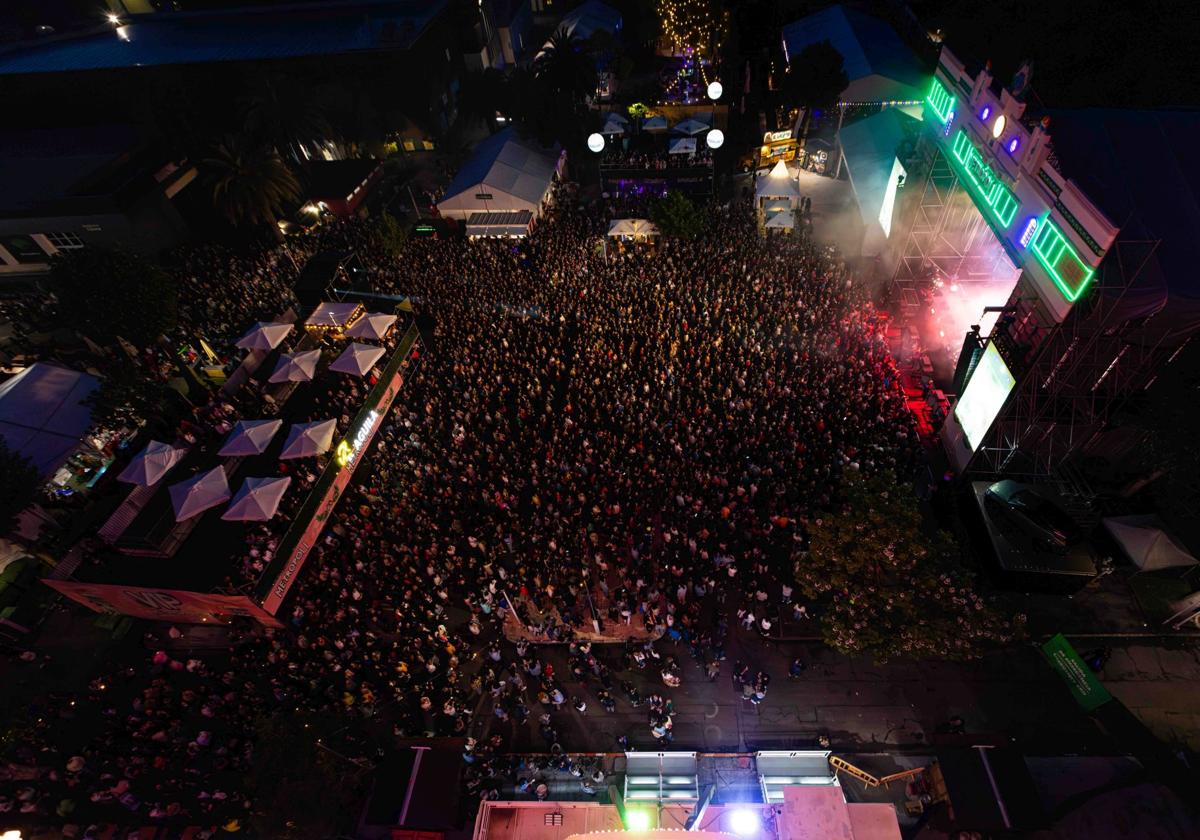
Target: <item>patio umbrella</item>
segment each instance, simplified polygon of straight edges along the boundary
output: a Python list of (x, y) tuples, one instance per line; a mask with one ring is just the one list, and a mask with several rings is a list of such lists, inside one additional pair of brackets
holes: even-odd
[(357, 343), (351, 343), (330, 366), (328, 369), (356, 376), (364, 376), (386, 352), (383, 348), (372, 345)]
[(264, 521), (273, 518), (285, 493), (292, 480), (290, 477), (268, 477), (258, 478), (252, 477), (246, 479), (220, 518), (227, 521)]
[(627, 121), (622, 120), (617, 114), (609, 114), (608, 118), (600, 132), (602, 135), (623, 135), (626, 129)]
[(695, 138), (688, 137), (686, 138), (677, 138), (671, 141), (669, 147), (669, 154), (693, 154), (696, 150), (697, 144)]
[(249, 456), (263, 453), (282, 425), (282, 420), (243, 420), (238, 422), (231, 431), (218, 452), (218, 456)]
[(152, 486), (163, 478), (168, 471), (184, 457), (186, 450), (173, 447), (169, 444), (152, 440), (129, 464), (118, 477), (119, 481), (140, 486)]
[(280, 358), (276, 368), (269, 379), (269, 383), (308, 381), (312, 379), (321, 356), (320, 348), (297, 353), (283, 354)]
[(336, 428), (336, 420), (331, 419), (303, 424), (293, 424), (279, 458), (283, 460), (317, 456), (331, 447)]
[(643, 130), (653, 133), (667, 131), (669, 127), (667, 120), (662, 116), (654, 116), (645, 120), (642, 125)]
[(709, 125), (699, 120), (689, 117), (673, 127), (673, 131), (691, 136), (698, 135), (710, 129)]
[(250, 350), (270, 350), (278, 346), (293, 329), (292, 324), (285, 323), (259, 322), (235, 343), (238, 348)]
[(345, 331), (345, 336), (356, 339), (372, 339), (377, 340), (382, 339), (397, 320), (397, 316), (393, 314), (377, 313), (368, 313)]
[(230, 492), (223, 467), (219, 466), (211, 470), (196, 475), (190, 479), (170, 486), (169, 491), (177, 522), (184, 521), (224, 502), (230, 498)]

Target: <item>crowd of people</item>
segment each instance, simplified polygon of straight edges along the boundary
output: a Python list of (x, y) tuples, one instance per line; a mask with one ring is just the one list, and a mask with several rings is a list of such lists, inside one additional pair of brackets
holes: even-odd
[[(85, 694), (48, 701), (0, 786), (0, 808), (44, 814), (90, 808), (151, 819), (244, 821), (254, 798), (232, 778), (253, 761), (255, 722), (266, 710), (338, 713), (354, 724), (397, 737), (458, 736), (466, 740), (468, 791), (494, 797), (507, 784), (537, 794), (537, 771), (507, 755), (534, 728), (555, 756), (573, 747), (565, 716), (610, 713), (623, 704), (646, 708), (649, 741), (667, 745), (675, 735), (671, 690), (689, 680), (684, 651), (710, 680), (718, 678), (733, 609), (765, 635), (783, 611), (806, 618), (787, 581), (806, 546), (806, 522), (834, 502), (844, 472), (908, 472), (920, 453), (875, 309), (834, 254), (802, 237), (759, 239), (749, 206), (713, 208), (705, 237), (605, 257), (593, 246), (608, 222), (602, 209), (586, 211), (567, 193), (527, 241), (411, 240), (401, 259), (374, 240), (367, 222), (341, 222), (322, 229), (303, 247), (356, 249), (379, 292), (411, 296), (424, 334), (420, 357), (279, 614), (285, 631), (237, 631), (219, 662), (181, 661), (160, 650), (147, 666), (104, 675)], [(241, 333), (262, 306), (274, 308), (290, 257), (277, 253), (251, 259), (244, 309), (197, 303), (182, 310), (181, 326), (221, 343)], [(509, 611), (553, 603), (563, 621), (569, 672), (558, 674), (529, 641), (509, 642), (500, 630)], [(250, 581), (269, 564), (288, 520), (251, 529), (233, 583)], [(636, 617), (663, 639), (604, 647), (573, 639), (572, 627), (611, 628)], [(102, 708), (107, 728), (87, 744), (67, 745), (72, 728), (56, 726), (84, 703)], [(357, 395), (340, 387), (336, 395), (306, 396), (317, 414), (350, 418)], [(770, 675), (739, 664), (732, 677), (750, 702), (763, 703)], [(192, 278), (213, 276), (193, 260)]]
[(625, 150), (616, 145), (608, 148), (601, 158), (603, 166), (622, 169), (665, 170), (682, 167), (696, 167), (711, 166), (713, 162), (712, 152), (705, 146), (703, 138), (697, 138), (697, 147), (694, 151), (673, 153), (667, 149), (655, 150)]

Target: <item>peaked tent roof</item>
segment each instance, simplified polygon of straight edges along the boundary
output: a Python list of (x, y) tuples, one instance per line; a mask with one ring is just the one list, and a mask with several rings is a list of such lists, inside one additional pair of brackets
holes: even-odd
[(294, 424), (289, 431), (287, 439), (279, 458), (283, 460), (316, 456), (326, 451), (331, 447), (336, 428), (336, 421), (332, 419), (301, 424)]
[(693, 117), (688, 117), (672, 127), (672, 131), (678, 132), (690, 136), (695, 136), (708, 130), (712, 127), (707, 123)]
[(642, 218), (627, 218), (625, 219), (615, 219), (611, 222), (607, 232), (608, 236), (637, 236), (653, 237), (659, 235), (659, 230), (653, 222)]
[(669, 128), (666, 118), (660, 115), (656, 115), (645, 120), (642, 125), (643, 130), (650, 132), (665, 131)]
[(240, 420), (232, 429), (218, 452), (218, 456), (249, 456), (263, 453), (282, 425), (282, 421), (277, 419), (268, 419), (264, 420)]
[(321, 356), (320, 348), (315, 350), (284, 354), (280, 358), (276, 368), (268, 380), (271, 383), (304, 381), (308, 381), (312, 379)]
[(1142, 571), (1148, 571), (1197, 565), (1199, 561), (1175, 541), (1164, 529), (1164, 523), (1156, 516), (1137, 516), (1109, 517), (1102, 520), (1106, 529), (1117, 541), (1131, 561)]
[(695, 138), (691, 137), (684, 137), (682, 138), (675, 138), (670, 141), (669, 148), (669, 154), (692, 154), (696, 152), (697, 146), (697, 142)]
[(220, 518), (227, 521), (264, 521), (273, 518), (292, 480), (291, 477), (251, 477), (246, 479)]
[(609, 114), (600, 133), (606, 135), (621, 135), (625, 133), (628, 123), (622, 119), (616, 114)]
[[(521, 210), (526, 209), (537, 212), (557, 170), (560, 149), (543, 147), (528, 139), (522, 138), (510, 127), (480, 142), (454, 178), (438, 205), (441, 212), (479, 209), (473, 195), (480, 192), (492, 192), (491, 209)], [(503, 196), (511, 197), (507, 203)]]
[(879, 218), (894, 163), (902, 146), (917, 128), (919, 121), (897, 108), (888, 108), (867, 118), (843, 127), (838, 134), (851, 184), (855, 194), (863, 222), (867, 225), (879, 224)]
[(236, 343), (236, 347), (243, 349), (256, 350), (268, 350), (276, 348), (292, 330), (294, 325), (287, 323), (259, 322), (242, 336)]
[(367, 373), (385, 353), (384, 349), (378, 346), (358, 343), (351, 343), (330, 366), (329, 369), (335, 371), (361, 377)]
[(196, 475), (189, 479), (170, 486), (169, 491), (177, 522), (189, 519), (229, 499), (230, 492), (223, 466), (218, 466), (213, 469)]
[(85, 403), (86, 398), (100, 386), (98, 380), (90, 375), (56, 365), (37, 362), (0, 384), (0, 437), (9, 449), (29, 458), (42, 477), (52, 475), (76, 448), (91, 425), (91, 409)]
[(788, 198), (799, 197), (800, 193), (797, 180), (784, 161), (779, 160), (766, 177), (759, 178), (756, 188), (756, 198)]
[(888, 23), (857, 10), (838, 4), (829, 7), (789, 24), (783, 28), (782, 37), (786, 56), (790, 60), (808, 46), (826, 40), (842, 55), (849, 85), (842, 95), (843, 101), (851, 102), (914, 101), (923, 99), (922, 89), (930, 74)]
[(381, 313), (367, 313), (344, 332), (346, 336), (352, 338), (381, 339), (397, 320), (397, 316), (393, 314)]
[(151, 486), (161, 480), (171, 468), (177, 464), (186, 454), (186, 450), (174, 447), (167, 443), (151, 440), (141, 452), (136, 455), (118, 477), (119, 481), (140, 486)]

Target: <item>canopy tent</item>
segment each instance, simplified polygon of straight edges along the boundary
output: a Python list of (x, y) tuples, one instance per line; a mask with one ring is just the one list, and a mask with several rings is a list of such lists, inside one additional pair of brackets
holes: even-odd
[(316, 456), (328, 450), (331, 446), (336, 430), (336, 420), (330, 419), (302, 424), (294, 424), (291, 428), (280, 456), (281, 460), (293, 459)]
[(341, 330), (352, 324), (361, 313), (362, 304), (351, 302), (323, 302), (318, 304), (305, 322), (305, 328), (311, 328)]
[(691, 136), (695, 136), (703, 133), (709, 130), (711, 126), (704, 122), (695, 118), (690, 117), (672, 127), (672, 131)]
[(250, 456), (263, 453), (282, 425), (282, 421), (277, 419), (243, 420), (238, 422), (231, 431), (218, 452), (218, 456)]
[(756, 198), (760, 200), (774, 198), (798, 200), (800, 196), (799, 188), (796, 179), (784, 161), (780, 160), (775, 164), (766, 177), (759, 177), (756, 189)]
[(1163, 569), (1195, 566), (1200, 562), (1175, 541), (1164, 529), (1164, 524), (1156, 515), (1109, 517), (1102, 519), (1103, 526), (1113, 537), (1133, 564), (1142, 572)]
[(918, 102), (924, 99), (923, 90), (927, 83), (928, 74), (917, 57), (887, 22), (842, 5), (833, 5), (785, 26), (781, 32), (785, 56), (788, 63), (806, 48), (823, 41), (829, 42), (843, 57), (848, 85), (839, 98), (839, 102), (856, 103)]
[(788, 201), (780, 199), (768, 199), (763, 208), (764, 215), (769, 217), (774, 214), (794, 209), (792, 204)]
[(610, 113), (607, 117), (606, 121), (600, 132), (602, 135), (624, 135), (628, 126), (628, 121), (623, 118), (618, 114)]
[(660, 234), (657, 225), (645, 219), (631, 218), (629, 219), (616, 219), (611, 222), (607, 234), (611, 237), (631, 237), (637, 239), (647, 239), (656, 237)]
[(695, 138), (687, 137), (689, 138), (677, 138), (670, 141), (669, 148), (669, 154), (694, 154), (697, 147), (697, 143)]
[(440, 216), (465, 221), (474, 213), (529, 211), (536, 218), (540, 216), (543, 203), (549, 199), (551, 187), (562, 166), (563, 156), (559, 147), (542, 147), (532, 140), (521, 137), (510, 127), (480, 142), (447, 188), (443, 199), (437, 204)]
[(357, 376), (365, 376), (385, 353), (383, 348), (372, 345), (357, 343), (351, 343), (330, 366), (330, 370)]
[(293, 325), (288, 323), (259, 322), (242, 336), (236, 343), (236, 347), (249, 350), (271, 350), (278, 346), (293, 329)]
[(151, 440), (147, 445), (129, 464), (118, 477), (119, 481), (140, 486), (151, 486), (161, 480), (171, 468), (177, 464), (186, 454), (186, 450), (174, 447), (167, 443)]
[(265, 521), (274, 517), (292, 479), (288, 477), (270, 477), (258, 478), (252, 477), (246, 479), (220, 518), (227, 521)]
[(669, 127), (668, 123), (665, 117), (658, 115), (649, 118), (644, 121), (642, 125), (643, 130), (651, 133), (667, 131)]
[(91, 426), (91, 410), (86, 401), (87, 397), (100, 386), (98, 380), (90, 375), (56, 365), (39, 362), (28, 367), (0, 384), (0, 437), (9, 449), (29, 459), (42, 477), (52, 476), (75, 450)]
[(379, 313), (367, 313), (344, 332), (347, 337), (357, 339), (370, 339), (379, 340), (385, 337), (387, 333), (397, 320), (397, 316), (393, 314)]
[(483, 237), (488, 238), (522, 238), (529, 235), (533, 225), (533, 215), (529, 210), (513, 212), (472, 213), (467, 220), (466, 233), (469, 238)]
[(177, 522), (189, 519), (211, 508), (221, 504), (230, 498), (230, 492), (223, 466), (217, 466), (211, 470), (198, 474), (187, 480), (170, 486), (169, 491)]
[(320, 348), (296, 353), (283, 354), (268, 381), (271, 383), (308, 381), (312, 379), (321, 356)]
[(767, 219), (764, 226), (769, 229), (790, 230), (795, 227), (793, 210), (787, 209), (775, 213)]
[(879, 228), (889, 233), (897, 186), (892, 179), (907, 176), (902, 163), (896, 169), (896, 162), (909, 157), (908, 142), (920, 128), (920, 121), (897, 109), (888, 109), (843, 127), (837, 136), (863, 223), (870, 229)]

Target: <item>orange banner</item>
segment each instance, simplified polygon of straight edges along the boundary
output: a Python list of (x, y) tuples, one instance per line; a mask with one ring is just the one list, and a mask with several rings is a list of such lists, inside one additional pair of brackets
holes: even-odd
[(235, 618), (250, 618), (265, 626), (280, 628), (284, 626), (248, 596), (207, 594), (188, 591), (118, 585), (85, 583), (70, 581), (43, 579), (44, 583), (74, 601), (99, 613), (114, 612), (132, 617), (166, 622), (228, 624)]

